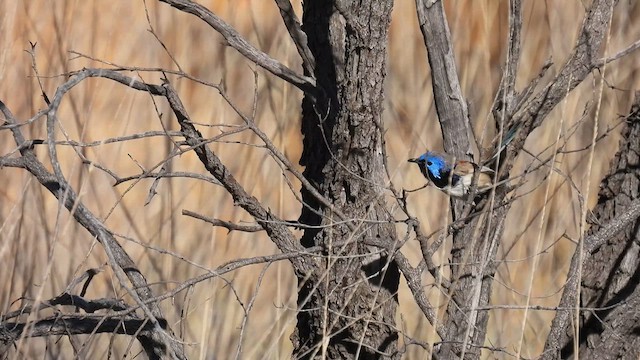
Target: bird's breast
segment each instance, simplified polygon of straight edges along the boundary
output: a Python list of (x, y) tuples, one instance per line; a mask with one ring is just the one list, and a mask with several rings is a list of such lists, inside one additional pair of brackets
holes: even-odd
[(440, 173), (440, 177), (437, 177), (429, 171), (428, 173), (429, 177), (429, 178), (435, 186), (441, 189), (442, 189), (448, 186), (450, 181), (455, 184), (458, 180), (458, 176), (454, 174), (452, 178), (451, 175), (450, 171)]

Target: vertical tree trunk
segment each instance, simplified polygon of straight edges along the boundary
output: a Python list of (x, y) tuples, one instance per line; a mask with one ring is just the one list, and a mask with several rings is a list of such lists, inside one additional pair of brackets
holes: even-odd
[[(640, 320), (640, 289), (637, 285), (640, 281), (640, 222), (636, 221), (592, 252), (584, 264), (581, 288), (581, 307), (594, 308), (599, 310), (581, 313), (581, 321), (579, 335), (579, 357), (587, 359), (606, 358), (632, 358), (637, 359), (640, 355), (640, 339), (638, 335)], [(595, 233), (622, 213), (628, 210), (630, 203), (640, 196), (640, 92), (623, 131), (619, 150), (612, 162), (609, 175), (602, 181), (598, 202), (590, 222), (590, 234)], [(574, 357), (574, 325), (572, 321), (565, 331), (564, 347), (561, 354), (562, 359)]]
[(304, 2), (303, 28), (316, 61), (315, 75), (322, 94), (315, 99), (308, 96), (303, 101), (302, 131), (304, 135), (304, 150), (300, 163), (306, 167), (304, 174), (330, 200), (342, 217), (319, 205), (308, 191), (302, 190), (305, 205), (300, 218), (301, 223), (320, 227), (306, 229), (301, 242), (306, 246), (322, 245), (326, 248), (321, 268), (306, 274), (299, 274), (298, 325), (292, 337), (295, 358), (312, 358), (322, 355), (332, 359), (349, 358), (382, 358), (395, 357), (398, 337), (395, 327), (399, 274), (394, 264), (387, 265), (387, 257), (373, 254), (378, 251), (365, 245), (366, 240), (396, 238), (395, 227), (384, 205), (384, 173), (382, 112), (388, 30), (393, 1), (387, 0), (369, 2), (308, 0)]

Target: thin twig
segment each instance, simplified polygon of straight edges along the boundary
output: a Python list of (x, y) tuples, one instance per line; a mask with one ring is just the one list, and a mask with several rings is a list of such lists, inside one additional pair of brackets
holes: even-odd
[(284, 23), (291, 37), (302, 60), (302, 67), (309, 76), (313, 77), (315, 66), (315, 59), (307, 43), (307, 36), (302, 30), (298, 19), (289, 0), (275, 0)]
[(252, 62), (300, 89), (306, 93), (313, 95), (316, 93), (316, 83), (314, 78), (299, 75), (284, 65), (253, 46), (232, 27), (208, 9), (201, 5), (188, 0), (159, 0), (179, 10), (193, 15), (201, 19), (223, 36), (228, 45), (240, 52), (243, 56)]
[(210, 218), (200, 214), (187, 210), (182, 210), (183, 215), (192, 217), (206, 222), (215, 226), (222, 227), (226, 228), (229, 232), (233, 231), (252, 232), (257, 232), (264, 231), (263, 227), (259, 225), (245, 225), (237, 224), (230, 222), (218, 219)]

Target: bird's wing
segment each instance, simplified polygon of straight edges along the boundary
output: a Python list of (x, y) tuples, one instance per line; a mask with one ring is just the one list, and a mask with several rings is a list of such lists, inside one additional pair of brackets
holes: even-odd
[(481, 174), (482, 173), (489, 174), (494, 174), (495, 172), (494, 170), (488, 167), (484, 166), (480, 169)]
[[(467, 181), (466, 182), (466, 186), (470, 185), (473, 173), (479, 167), (476, 164), (468, 161), (458, 161), (454, 169), (453, 173), (458, 176), (464, 179), (463, 182)], [(478, 179), (477, 181), (477, 185), (479, 189), (490, 187), (492, 183), (492, 174), (495, 172), (491, 169), (483, 166), (477, 174)]]
[(477, 185), (478, 189), (482, 190), (484, 188), (491, 187), (493, 182), (492, 176), (485, 172), (481, 172), (478, 176)]
[(464, 176), (471, 175), (473, 174), (477, 166), (473, 163), (468, 161), (461, 160), (456, 163), (456, 164), (453, 170), (454, 174), (462, 177)]

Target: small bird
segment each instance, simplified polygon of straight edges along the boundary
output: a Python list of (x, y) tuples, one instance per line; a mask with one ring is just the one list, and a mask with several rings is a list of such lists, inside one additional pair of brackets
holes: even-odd
[(462, 198), (468, 194), (470, 190), (474, 174), (475, 173), (477, 177), (477, 192), (480, 193), (488, 191), (492, 188), (492, 178), (493, 170), (486, 167), (481, 167), (472, 162), (463, 160), (456, 160), (449, 154), (428, 151), (417, 158), (407, 160), (418, 165), (423, 175), (432, 182), (437, 188), (453, 197)]

